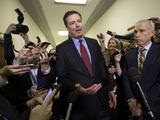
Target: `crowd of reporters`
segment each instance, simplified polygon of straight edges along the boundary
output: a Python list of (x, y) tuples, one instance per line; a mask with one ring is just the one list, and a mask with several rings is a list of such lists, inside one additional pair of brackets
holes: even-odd
[[(54, 100), (59, 98), (54, 94), (58, 94), (54, 88), (54, 84), (57, 82), (56, 75), (56, 53), (55, 49), (51, 49), (48, 53), (46, 49), (48, 47), (49, 43), (40, 42), (34, 43), (30, 41), (27, 33), (18, 33), (24, 40), (25, 44), (16, 56), (15, 53), (12, 39), (12, 35), (16, 29), (16, 24), (10, 24), (4, 34), (4, 52), (5, 58), (7, 65), (0, 69), (0, 87), (1, 85), (0, 91), (0, 106), (2, 106), (0, 112), (0, 116), (4, 119), (12, 120), (21, 119), (39, 120), (60, 119), (59, 101)], [(110, 119), (115, 120), (121, 119), (125, 120), (129, 120), (131, 115), (132, 111), (130, 113), (130, 105), (128, 108), (128, 104), (124, 94), (124, 90), (122, 81), (123, 77), (122, 76), (125, 65), (125, 56), (129, 50), (133, 47), (129, 41), (125, 41), (119, 40), (114, 37), (117, 33), (113, 33), (113, 36), (108, 40), (107, 48), (105, 45), (105, 36), (101, 32), (97, 37), (99, 41), (102, 53), (105, 59), (106, 65), (106, 72), (109, 73), (109, 76), (112, 81), (114, 86), (113, 88), (113, 92), (115, 95), (117, 100), (116, 105), (109, 101), (110, 110), (112, 118)], [(50, 87), (54, 89), (50, 96), (44, 101)], [(1, 104), (6, 104), (7, 108)]]

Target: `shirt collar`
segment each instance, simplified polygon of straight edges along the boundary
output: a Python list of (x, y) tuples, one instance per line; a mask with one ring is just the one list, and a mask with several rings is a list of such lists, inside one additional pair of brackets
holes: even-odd
[[(144, 46), (144, 47), (147, 52), (150, 48), (152, 44), (152, 43), (151, 41), (148, 45)], [(140, 48), (140, 47), (139, 46), (139, 48)]]
[(87, 42), (85, 41), (84, 37), (82, 37), (78, 39), (74, 38), (72, 38), (72, 42), (73, 41), (75, 45), (79, 45), (79, 40), (82, 40), (82, 43), (86, 42), (85, 43)]

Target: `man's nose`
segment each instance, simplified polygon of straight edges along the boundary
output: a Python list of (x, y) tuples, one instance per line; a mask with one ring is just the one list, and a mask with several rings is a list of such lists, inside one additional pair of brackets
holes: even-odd
[(81, 25), (77, 22), (76, 21), (76, 26), (79, 27)]
[(138, 37), (140, 34), (140, 32), (136, 32), (135, 35), (135, 37)]

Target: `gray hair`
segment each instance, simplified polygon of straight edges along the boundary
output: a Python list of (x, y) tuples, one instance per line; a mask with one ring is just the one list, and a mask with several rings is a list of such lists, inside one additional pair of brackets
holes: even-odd
[(149, 24), (150, 27), (154, 30), (155, 30), (155, 25), (152, 21), (145, 19), (141, 19), (143, 20), (138, 20), (140, 21), (136, 22), (136, 24), (143, 23), (145, 22)]

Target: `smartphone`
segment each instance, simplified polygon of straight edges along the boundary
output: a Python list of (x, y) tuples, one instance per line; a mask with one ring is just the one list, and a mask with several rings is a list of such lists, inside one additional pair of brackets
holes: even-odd
[(30, 67), (32, 69), (37, 68), (39, 66), (32, 64), (27, 64), (23, 65), (19, 65), (22, 67)]
[(44, 97), (44, 102), (45, 102), (52, 92), (53, 91), (52, 88), (49, 88), (48, 92), (45, 98)]
[(107, 33), (108, 34), (112, 36), (113, 36), (113, 33), (112, 32), (108, 30)]
[(28, 64), (26, 65), (32, 69), (37, 68), (38, 68), (38, 66), (33, 64)]

